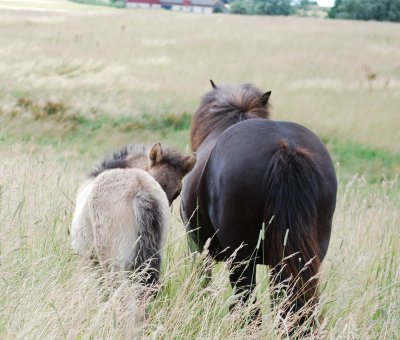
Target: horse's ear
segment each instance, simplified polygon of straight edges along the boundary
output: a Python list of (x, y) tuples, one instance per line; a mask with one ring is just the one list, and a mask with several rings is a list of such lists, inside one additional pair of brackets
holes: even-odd
[(185, 175), (191, 171), (195, 165), (197, 158), (195, 153), (194, 153), (190, 156), (186, 157), (183, 161), (182, 167), (183, 175)]
[(210, 80), (210, 82), (212, 86), (213, 89), (216, 89), (217, 87), (213, 80)]
[(163, 157), (163, 150), (160, 143), (157, 143), (151, 146), (149, 153), (150, 167), (154, 166), (162, 161)]
[(269, 91), (265, 93), (261, 96), (261, 102), (264, 106), (267, 105), (268, 102), (271, 95), (271, 91)]

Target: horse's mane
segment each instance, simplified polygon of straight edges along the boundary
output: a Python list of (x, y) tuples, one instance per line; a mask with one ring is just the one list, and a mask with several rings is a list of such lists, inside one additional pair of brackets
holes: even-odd
[[(111, 154), (105, 157), (98, 162), (88, 174), (89, 177), (96, 177), (103, 172), (107, 170), (119, 168), (139, 168), (147, 171), (149, 163), (148, 154), (152, 144), (129, 144), (116, 150)], [(177, 150), (167, 147), (163, 149), (163, 156), (162, 163), (166, 163), (176, 168), (181, 167), (184, 157)]]
[(212, 131), (216, 131), (221, 132), (230, 126), (244, 120), (255, 118), (269, 118), (269, 105), (264, 101), (265, 95), (258, 89), (250, 84), (244, 84), (242, 85), (222, 85), (216, 86), (210, 91), (203, 96), (201, 103), (193, 119), (190, 137), (192, 150), (196, 151), (199, 146)]
[(119, 149), (115, 150), (112, 154), (108, 155), (99, 161), (97, 163), (89, 173), (89, 177), (96, 177), (103, 172), (107, 170), (119, 168), (129, 168), (129, 160), (135, 160), (133, 159), (143, 158), (146, 154), (149, 145), (141, 144), (131, 144), (122, 147)]

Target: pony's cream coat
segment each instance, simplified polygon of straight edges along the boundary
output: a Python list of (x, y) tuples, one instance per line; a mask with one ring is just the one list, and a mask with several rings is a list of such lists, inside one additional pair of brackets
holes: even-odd
[(80, 255), (95, 256), (100, 263), (114, 270), (134, 270), (150, 262), (150, 268), (156, 271), (150, 275), (157, 280), (160, 267), (162, 249), (165, 243), (169, 215), (168, 206), (168, 200), (160, 185), (153, 177), (143, 170), (126, 168), (127, 169), (115, 169), (104, 171), (96, 177), (88, 179), (81, 187), (77, 196), (75, 213), (73, 218), (71, 232), (73, 249)]
[[(87, 206), (88, 198), (92, 191), (94, 181), (93, 179), (89, 179), (79, 188), (76, 200), (75, 211), (73, 216), (72, 225), (70, 230), (72, 239), (72, 247), (79, 255), (83, 256), (88, 253), (91, 248), (93, 244), (93, 233), (91, 229), (91, 223), (89, 217)], [(87, 230), (85, 229), (90, 228)]]

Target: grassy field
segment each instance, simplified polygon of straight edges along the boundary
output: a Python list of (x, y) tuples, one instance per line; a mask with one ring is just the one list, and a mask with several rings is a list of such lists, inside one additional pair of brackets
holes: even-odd
[(98, 12), (103, 10), (97, 6), (83, 5), (66, 0), (0, 0), (0, 9), (24, 10), (33, 11), (42, 11), (47, 12), (51, 11), (62, 12), (83, 12), (94, 11)]
[(332, 154), (339, 178), (339, 196), (330, 248), (321, 273), (320, 325), (315, 330), (315, 337), (354, 339), (393, 339), (398, 337), (400, 321), (400, 185), (397, 176), (400, 172), (400, 25), (391, 24), (295, 18), (247, 17), (220, 15), (197, 15), (159, 11), (119, 10), (60, 1), (0, 1), (0, 208), (0, 338), (58, 338), (79, 339), (96, 338), (207, 339), (273, 339), (286, 337), (277, 309), (271, 310), (269, 303), (268, 271), (260, 270), (257, 295), (264, 314), (261, 326), (245, 323), (249, 310), (229, 313), (228, 307), (233, 298), (227, 279), (227, 270), (222, 263), (214, 268), (212, 284), (204, 289), (198, 277), (199, 262), (189, 253), (184, 228), (179, 217), (179, 201), (174, 206), (163, 271), (163, 289), (146, 310), (147, 319), (138, 325), (145, 308), (136, 304), (137, 289), (123, 281), (117, 290), (113, 282), (120, 278), (99, 275), (71, 252), (68, 231), (73, 212), (75, 193), (87, 170), (98, 157), (124, 143), (160, 141), (188, 152), (188, 136), (191, 118), (202, 94), (210, 88), (208, 78), (217, 82), (250, 82), (265, 90), (272, 90), (273, 119), (296, 121), (313, 129), (325, 142)]

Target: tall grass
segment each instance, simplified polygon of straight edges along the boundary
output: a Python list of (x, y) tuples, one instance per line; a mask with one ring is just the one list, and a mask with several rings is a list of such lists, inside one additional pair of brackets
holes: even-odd
[[(134, 337), (202, 339), (207, 338), (280, 338), (286, 336), (286, 329), (293, 320), (280, 320), (278, 307), (271, 309), (269, 299), (268, 272), (265, 268), (259, 267), (256, 305), (263, 310), (261, 326), (248, 322), (253, 305), (230, 313), (228, 307), (235, 297), (228, 283), (228, 270), (225, 264), (213, 265), (213, 277), (209, 286), (205, 285), (200, 263), (188, 249), (184, 227), (180, 220), (175, 205), (163, 267), (161, 291), (146, 309), (138, 300), (139, 288), (112, 274), (101, 274), (71, 252), (68, 231), (71, 220), (75, 191), (82, 178), (82, 164), (77, 156), (70, 157), (67, 163), (52, 147), (43, 148), (25, 143), (15, 145), (10, 149), (1, 148), (1, 159), (0, 252), (0, 336), (20, 338), (130, 338)], [(339, 198), (331, 244), (321, 275), (321, 299), (317, 309), (319, 316), (319, 326), (314, 329), (313, 335), (334, 338), (396, 338), (400, 321), (399, 305), (400, 281), (400, 249), (398, 240), (399, 212), (399, 181), (384, 182), (371, 188), (361, 177), (355, 177), (346, 186)]]

